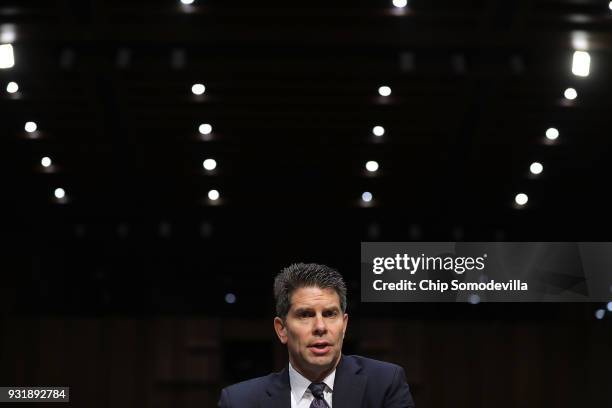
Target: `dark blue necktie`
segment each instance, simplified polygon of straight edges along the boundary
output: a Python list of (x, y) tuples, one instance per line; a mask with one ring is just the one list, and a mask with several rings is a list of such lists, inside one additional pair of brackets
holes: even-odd
[(311, 402), (310, 408), (329, 408), (329, 406), (325, 400), (323, 392), (325, 388), (325, 383), (311, 383), (309, 387), (308, 387), (312, 393), (315, 399)]

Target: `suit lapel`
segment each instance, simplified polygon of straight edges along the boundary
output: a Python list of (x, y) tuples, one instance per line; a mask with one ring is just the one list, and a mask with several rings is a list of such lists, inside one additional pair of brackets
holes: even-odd
[(361, 369), (351, 357), (347, 357), (343, 355), (340, 362), (337, 366), (332, 399), (333, 403), (333, 408), (356, 408), (362, 406), (362, 401), (367, 381), (367, 377), (359, 373)]
[(291, 408), (290, 387), (288, 368), (272, 375), (265, 393), (260, 402), (260, 407), (265, 408)]

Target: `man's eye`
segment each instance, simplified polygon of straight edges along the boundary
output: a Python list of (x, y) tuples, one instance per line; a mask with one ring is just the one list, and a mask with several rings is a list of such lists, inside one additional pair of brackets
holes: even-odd
[(330, 312), (326, 312), (325, 315), (327, 317), (334, 317), (338, 314), (337, 311), (328, 311)]

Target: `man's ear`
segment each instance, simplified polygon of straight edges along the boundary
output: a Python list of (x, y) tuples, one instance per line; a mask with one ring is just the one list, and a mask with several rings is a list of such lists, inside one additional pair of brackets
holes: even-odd
[(281, 318), (279, 317), (275, 317), (274, 320), (274, 325), (275, 331), (278, 337), (282, 344), (286, 344), (287, 342), (287, 330), (285, 324)]
[(346, 333), (348, 322), (348, 315), (346, 312), (343, 316), (343, 340)]

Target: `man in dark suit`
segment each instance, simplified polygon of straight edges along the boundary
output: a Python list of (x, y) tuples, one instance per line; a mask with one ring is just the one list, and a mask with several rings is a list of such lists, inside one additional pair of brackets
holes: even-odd
[(341, 352), (348, 321), (346, 310), (346, 286), (340, 274), (327, 266), (315, 264), (294, 264), (282, 270), (275, 279), (274, 288), (277, 315), (274, 320), (274, 327), (279, 340), (287, 346), (289, 358), (288, 367), (279, 372), (233, 385), (224, 389), (218, 404), (222, 408), (414, 408), (414, 403), (405, 379), (404, 370), (399, 366), (358, 356), (344, 356)]

